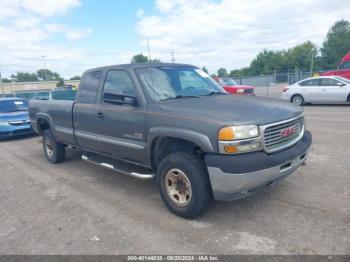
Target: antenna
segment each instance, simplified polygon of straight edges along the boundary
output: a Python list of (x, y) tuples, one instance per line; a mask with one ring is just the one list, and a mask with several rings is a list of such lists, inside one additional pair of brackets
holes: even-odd
[(147, 45), (148, 53), (149, 63), (151, 63), (150, 49), (149, 43), (149, 39), (147, 36)]

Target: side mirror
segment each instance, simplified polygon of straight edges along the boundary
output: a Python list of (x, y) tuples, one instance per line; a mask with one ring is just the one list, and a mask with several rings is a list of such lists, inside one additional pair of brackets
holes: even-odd
[(134, 106), (138, 105), (137, 104), (137, 99), (135, 95), (124, 94), (122, 93), (110, 91), (103, 93), (103, 101), (107, 103), (117, 104), (122, 105), (122, 104), (126, 104)]
[(341, 82), (339, 82), (335, 85), (340, 86), (345, 86), (345, 84)]

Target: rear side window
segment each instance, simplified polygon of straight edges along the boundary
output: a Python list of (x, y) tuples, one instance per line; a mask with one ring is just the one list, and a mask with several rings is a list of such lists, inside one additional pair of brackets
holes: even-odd
[(108, 71), (107, 76), (104, 85), (104, 93), (115, 92), (120, 94), (131, 95), (135, 95), (135, 91), (133, 83), (128, 73), (124, 71), (120, 70), (119, 70)]
[(93, 71), (95, 72), (90, 72), (85, 75), (84, 78), (79, 95), (79, 102), (82, 103), (95, 104), (97, 96), (98, 88), (100, 80), (102, 74), (101, 71)]
[(320, 79), (309, 79), (311, 80), (306, 80), (302, 82), (299, 83), (300, 86), (320, 86)]
[(322, 86), (338, 86), (336, 85), (341, 82), (338, 81), (330, 78), (323, 78), (322, 81)]

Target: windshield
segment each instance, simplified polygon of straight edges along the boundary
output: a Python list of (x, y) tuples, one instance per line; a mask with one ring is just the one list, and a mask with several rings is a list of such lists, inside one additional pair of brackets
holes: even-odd
[(233, 86), (238, 84), (233, 80), (234, 79), (229, 78), (225, 79), (223, 79), (226, 85)]
[(27, 111), (28, 109), (28, 102), (24, 100), (9, 100), (7, 101), (0, 101), (0, 113), (6, 113), (20, 111)]
[(147, 93), (153, 100), (158, 101), (189, 97), (198, 97), (220, 93), (221, 94), (226, 94), (223, 88), (213, 80), (203, 71), (192, 67), (170, 66), (161, 66), (157, 67), (141, 68), (135, 70)]
[(336, 77), (335, 78), (348, 84), (350, 84), (350, 80), (346, 78), (338, 76)]

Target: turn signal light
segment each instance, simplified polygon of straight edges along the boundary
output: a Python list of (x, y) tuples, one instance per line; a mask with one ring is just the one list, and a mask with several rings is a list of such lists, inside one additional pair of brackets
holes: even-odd
[(225, 148), (224, 149), (226, 153), (236, 153), (238, 150), (237, 146), (227, 145), (223, 147)]
[(221, 129), (220, 130), (218, 135), (218, 139), (221, 140), (226, 141), (224, 140), (228, 141), (226, 140), (231, 140), (235, 139), (235, 135), (234, 130), (232, 127), (225, 127)]

